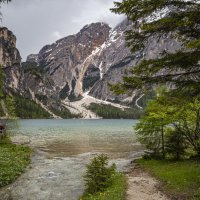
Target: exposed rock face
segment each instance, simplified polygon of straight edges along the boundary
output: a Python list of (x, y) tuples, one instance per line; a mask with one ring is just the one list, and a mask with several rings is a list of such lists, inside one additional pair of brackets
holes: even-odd
[(101, 77), (101, 73), (99, 68), (91, 64), (92, 65), (89, 65), (84, 75), (83, 82), (83, 89), (84, 93), (85, 91), (89, 91), (94, 85), (97, 81), (99, 81)]
[(33, 62), (38, 63), (38, 54), (29, 54), (31, 55), (27, 56), (27, 62)]
[(105, 46), (102, 51), (99, 57), (99, 62), (100, 68), (103, 74), (101, 80), (94, 85), (89, 94), (100, 99), (112, 101), (120, 101), (118, 102), (127, 101), (132, 101), (136, 96), (137, 98), (137, 93), (134, 92), (132, 98), (130, 98), (126, 95), (121, 95), (117, 96), (112, 93), (109, 88), (108, 83), (113, 84), (118, 83), (122, 81), (123, 76), (127, 75), (127, 70), (136, 65), (143, 59), (151, 59), (159, 57), (163, 51), (172, 52), (179, 50), (181, 47), (180, 43), (174, 40), (169, 37), (164, 36), (159, 39), (155, 36), (150, 37), (148, 40), (148, 44), (143, 51), (137, 52), (134, 54), (130, 52), (129, 48), (127, 48), (125, 44), (124, 31), (130, 29), (131, 23), (125, 19), (121, 24), (116, 27), (111, 34), (109, 41), (105, 43)]
[(21, 58), (19, 52), (16, 47), (16, 38), (11, 31), (4, 27), (3, 27), (1, 28), (0, 29), (0, 63), (2, 66), (3, 67), (10, 67), (14, 65), (19, 65), (21, 61)]
[(0, 64), (1, 66), (4, 70), (6, 74), (6, 81), (5, 79), (6, 84), (4, 84), (6, 88), (10, 88), (16, 90), (20, 89), (19, 88), (20, 82), (20, 75), (21, 57), (16, 47), (16, 38), (13, 33), (6, 28), (5, 27), (1, 27), (0, 30)]
[(131, 23), (127, 20), (125, 20), (110, 32), (110, 36), (109, 40), (105, 42), (102, 46), (100, 51), (98, 57), (96, 57), (96, 62), (101, 72), (101, 80), (97, 82), (96, 83), (91, 90), (89, 94), (99, 99), (101, 99), (111, 101), (121, 101), (127, 98), (127, 95), (123, 95), (117, 96), (111, 92), (108, 83), (112, 84), (117, 83), (121, 81), (125, 71), (125, 69), (129, 68), (130, 66), (134, 66), (134, 61), (133, 63), (134, 58), (131, 53), (129, 49), (126, 47), (125, 43), (124, 32), (129, 29), (130, 29), (131, 25)]
[(32, 91), (36, 97), (41, 98), (46, 105), (53, 101), (55, 106), (57, 102), (65, 99), (72, 101), (80, 99), (84, 92), (89, 91), (90, 95), (96, 98), (104, 100), (121, 102), (126, 101), (131, 101), (135, 98), (137, 98), (137, 93), (133, 93), (132, 98), (131, 98), (126, 95), (115, 96), (109, 89), (108, 83), (114, 84), (122, 81), (122, 77), (124, 76), (127, 69), (134, 66), (143, 59), (147, 59), (159, 57), (160, 53), (164, 51), (172, 52), (181, 48), (181, 45), (177, 41), (165, 36), (159, 39), (155, 36), (151, 36), (148, 40), (148, 44), (144, 50), (132, 54), (125, 44), (124, 32), (132, 27), (132, 23), (125, 19), (122, 23), (112, 30), (107, 24), (101, 23), (95, 23), (85, 26), (78, 34), (69, 36), (59, 40), (52, 44), (44, 46), (37, 55), (33, 54), (27, 57), (27, 63), (35, 63), (35, 68), (24, 75), (22, 87), (24, 91)]
[[(133, 26), (128, 20), (125, 20), (112, 30), (106, 23), (93, 23), (84, 27), (79, 33), (61, 39), (50, 45), (43, 47), (38, 54), (32, 54), (27, 57), (27, 61), (21, 65), (21, 58), (16, 46), (16, 37), (6, 28), (0, 28), (0, 62), (6, 74), (6, 80), (5, 87), (10, 88), (20, 94), (37, 102), (46, 109), (55, 110), (62, 110), (67, 106), (71, 108), (67, 103), (69, 101), (75, 101), (80, 100), (83, 96), (83, 102), (90, 98), (91, 101), (98, 99), (117, 102), (132, 101), (138, 101), (140, 95), (135, 92), (133, 93), (131, 98), (126, 95), (121, 95), (117, 96), (110, 91), (108, 83), (113, 84), (120, 82), (128, 69), (138, 64), (142, 59), (158, 58), (163, 51), (172, 52), (179, 50), (181, 46), (177, 41), (172, 39), (168, 36), (164, 36), (158, 39), (156, 35), (150, 37), (146, 46), (143, 50), (132, 54), (125, 44), (124, 32)], [(75, 106), (73, 109), (76, 110)]]
[(43, 47), (38, 54), (32, 54), (27, 57), (27, 61), (23, 66), (24, 74), (22, 75), (20, 89), (21, 93), (28, 96), (33, 99), (37, 99), (43, 102), (48, 107), (58, 107), (62, 100), (67, 100), (72, 101), (80, 99), (84, 93), (89, 91), (89, 95), (99, 99), (111, 101), (131, 101), (137, 98), (137, 93), (133, 93), (132, 98), (130, 98), (126, 95), (117, 96), (110, 91), (108, 83), (114, 84), (122, 81), (122, 79), (127, 69), (136, 65), (143, 59), (158, 58), (163, 51), (174, 52), (181, 48), (181, 45), (176, 41), (167, 36), (158, 39), (156, 35), (152, 36), (148, 39), (148, 43), (144, 50), (132, 54), (125, 44), (124, 32), (132, 27), (132, 23), (127, 20), (125, 20), (113, 30), (106, 24), (102, 23), (95, 23), (85, 26), (79, 33), (61, 39), (50, 45)]
[[(24, 80), (30, 80), (24, 82), (23, 86), (23, 90), (26, 91), (30, 89), (39, 96), (46, 96), (49, 100), (49, 98), (62, 99), (68, 98), (70, 100), (79, 99), (85, 89), (92, 87), (94, 83), (100, 79), (100, 72), (98, 68), (92, 62), (93, 57), (96, 53), (96, 50), (102, 46), (109, 38), (110, 30), (111, 29), (107, 24), (101, 23), (94, 23), (84, 27), (78, 34), (69, 36), (59, 40), (54, 43), (50, 45), (47, 45), (41, 49), (38, 55), (31, 55), (27, 57), (27, 62), (32, 63), (37, 63), (38, 67), (37, 69), (41, 72), (41, 77), (32, 76), (32, 73), (26, 73)], [(91, 81), (89, 84), (89, 79)]]

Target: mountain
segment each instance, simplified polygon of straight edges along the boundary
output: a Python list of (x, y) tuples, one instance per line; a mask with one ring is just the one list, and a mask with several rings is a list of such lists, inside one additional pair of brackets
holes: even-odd
[(16, 38), (14, 34), (9, 30), (5, 27), (0, 27), (0, 64), (6, 74), (6, 78), (4, 86), (7, 88), (9, 87), (16, 91), (18, 90), (20, 82), (20, 76), (21, 72), (20, 71), (21, 61), (21, 57), (19, 52), (17, 48), (16, 47)]
[[(97, 117), (95, 113), (88, 111), (87, 107), (92, 103), (102, 104), (110, 104), (111, 106), (118, 107), (122, 109), (127, 108), (120, 105), (121, 104), (133, 102), (137, 107), (141, 108), (138, 102), (144, 97), (136, 91), (129, 95), (121, 95), (117, 96), (110, 91), (108, 83), (114, 84), (122, 81), (123, 76), (127, 73), (127, 70), (134, 66), (143, 59), (155, 58), (160, 56), (163, 51), (174, 52), (182, 47), (179, 43), (168, 36), (164, 36), (159, 38), (155, 35), (149, 37), (145, 49), (139, 52), (132, 54), (126, 46), (124, 36), (124, 32), (132, 28), (132, 23), (126, 19), (112, 30), (106, 23), (94, 23), (84, 26), (77, 34), (68, 36), (59, 40), (52, 44), (44, 46), (37, 54), (32, 54), (27, 57), (27, 61), (20, 65), (20, 57), (14, 44), (13, 49), (7, 57), (4, 55), (4, 63), (11, 63), (13, 70), (18, 68), (17, 75), (11, 74), (7, 76), (10, 81), (10, 87), (18, 91), (22, 96), (34, 101), (45, 109), (51, 116), (56, 117), (62, 116), (69, 111), (80, 117), (89, 118), (93, 118)], [(12, 55), (16, 55), (16, 60), (17, 66)], [(10, 69), (7, 64), (4, 66)], [(12, 63), (8, 58), (12, 58)]]
[[(89, 87), (94, 82), (100, 79), (100, 71), (98, 67), (93, 64), (92, 58), (95, 53), (96, 49), (98, 48), (109, 38), (110, 28), (109, 26), (103, 23), (93, 23), (93, 24), (85, 26), (78, 34), (69, 36), (59, 40), (52, 44), (46, 46), (41, 49), (38, 55), (32, 55), (28, 56), (27, 60), (28, 64), (33, 62), (37, 63), (37, 69), (41, 71), (45, 76), (49, 80), (50, 84), (43, 82), (46, 80), (34, 80), (39, 83), (35, 89), (35, 85), (28, 85), (25, 89), (30, 89), (35, 92), (39, 95), (53, 96), (55, 98), (75, 100), (81, 96), (85, 87)], [(89, 78), (93, 79), (89, 85), (87, 83)], [(84, 77), (84, 76), (89, 73), (89, 77)]]
[[(0, 66), (3, 73), (3, 97), (1, 97), (0, 106), (0, 117), (5, 118), (3, 117), (8, 117), (10, 110), (12, 110), (13, 106), (16, 105), (15, 108), (15, 113), (18, 117), (23, 118), (46, 118), (50, 117), (49, 113), (44, 110), (40, 105), (33, 101), (29, 98), (24, 98), (23, 93), (21, 90), (21, 84), (24, 77), (24, 71), (21, 65), (21, 57), (19, 52), (16, 46), (16, 38), (14, 34), (9, 30), (5, 27), (1, 27), (0, 30)], [(8, 97), (12, 95), (15, 100), (15, 104), (13, 103), (11, 108), (11, 103)]]

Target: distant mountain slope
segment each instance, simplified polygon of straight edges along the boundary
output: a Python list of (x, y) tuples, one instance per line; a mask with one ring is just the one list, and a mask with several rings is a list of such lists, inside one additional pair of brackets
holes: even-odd
[[(127, 73), (127, 70), (134, 66), (143, 59), (155, 58), (160, 56), (163, 51), (173, 52), (181, 48), (181, 45), (176, 41), (166, 36), (159, 38), (155, 35), (150, 36), (147, 40), (147, 44), (144, 50), (133, 54), (130, 51), (126, 46), (124, 36), (124, 32), (132, 28), (132, 24), (126, 19), (112, 30), (106, 23), (94, 23), (84, 26), (77, 34), (68, 36), (59, 40), (52, 44), (44, 46), (38, 53), (29, 55), (26, 62), (20, 65), (20, 57), (17, 56), (18, 65), (12, 70), (8, 69), (7, 74), (7, 84), (12, 88), (28, 99), (35, 101), (50, 113), (53, 112), (53, 116), (61, 115), (57, 113), (63, 113), (67, 109), (77, 115), (84, 117), (96, 116), (92, 113), (86, 115), (87, 110), (84, 105), (88, 105), (87, 99), (90, 103), (103, 102), (115, 102), (114, 106), (119, 107), (121, 103), (127, 102), (131, 102), (141, 109), (141, 106), (137, 104), (144, 97), (135, 90), (130, 97), (127, 95), (121, 95), (117, 96), (110, 91), (108, 83), (114, 84), (122, 81), (123, 76)], [(12, 55), (7, 56), (12, 58)], [(13, 67), (16, 64), (12, 63)], [(17, 47), (12, 48), (16, 50)]]

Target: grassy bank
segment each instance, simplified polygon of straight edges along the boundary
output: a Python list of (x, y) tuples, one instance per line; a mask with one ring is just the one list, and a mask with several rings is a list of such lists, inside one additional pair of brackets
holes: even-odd
[(148, 171), (154, 176), (163, 182), (165, 191), (173, 196), (178, 196), (183, 198), (181, 199), (200, 200), (200, 163), (199, 163), (195, 161), (188, 161), (174, 162), (170, 161), (152, 160), (146, 160), (142, 159), (137, 161), (138, 165)]
[(108, 187), (106, 191), (102, 193), (98, 193), (94, 195), (91, 195), (86, 193), (80, 200), (123, 200), (125, 199), (125, 195), (127, 186), (127, 182), (126, 177), (124, 174), (120, 173), (116, 173), (116, 174), (113, 180), (113, 183), (109, 188)]
[(29, 164), (30, 162), (31, 149), (28, 147), (24, 147), (26, 146), (12, 144), (9, 138), (5, 138), (1, 140), (0, 141), (0, 187), (2, 187), (11, 183), (16, 180), (17, 177), (21, 175)]

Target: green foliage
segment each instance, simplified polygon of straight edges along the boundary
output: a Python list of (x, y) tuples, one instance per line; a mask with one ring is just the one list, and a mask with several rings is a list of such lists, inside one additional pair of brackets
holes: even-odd
[(0, 67), (0, 117), (15, 118), (16, 116), (15, 110), (16, 104), (15, 99), (10, 94), (6, 93), (5, 92), (3, 89), (3, 83), (4, 75), (1, 65)]
[(4, 117), (5, 115), (1, 102), (0, 103), (0, 117)]
[[(156, 92), (153, 90), (149, 89), (149, 90), (143, 93), (145, 95), (138, 101), (138, 105), (142, 107), (142, 108), (146, 108), (149, 101), (151, 100), (155, 100), (156, 98)], [(132, 106), (135, 106), (135, 103), (136, 99), (134, 99), (132, 103)]]
[(116, 168), (114, 164), (110, 167), (108, 167), (108, 158), (107, 156), (102, 154), (92, 159), (90, 164), (87, 165), (87, 169), (84, 178), (86, 188), (86, 192), (90, 194), (94, 194), (98, 192), (104, 192), (108, 187), (112, 185), (113, 177), (113, 176), (116, 172), (115, 173)]
[(16, 116), (16, 102), (14, 98), (15, 97), (9, 96), (11, 95), (6, 95), (5, 102), (6, 107), (8, 114), (9, 118), (15, 118)]
[(166, 140), (166, 152), (170, 155), (176, 160), (180, 160), (185, 154), (185, 152), (187, 148), (187, 143), (186, 139), (184, 135), (181, 131), (176, 129), (174, 130), (170, 129), (169, 135), (167, 135)]
[(194, 196), (195, 197), (191, 199), (193, 200), (199, 200), (200, 198), (200, 188), (198, 191)]
[(114, 200), (125, 200), (127, 184), (126, 176), (124, 174), (116, 172), (113, 176), (113, 180), (111, 185), (103, 192), (99, 192), (95, 194), (90, 194), (86, 193), (80, 200)]
[(123, 110), (119, 108), (114, 107), (114, 106), (102, 104), (91, 103), (89, 107), (88, 105), (88, 109), (94, 112), (99, 116), (104, 118), (105, 119), (136, 119), (140, 118), (141, 114), (142, 114), (142, 110), (136, 108), (132, 108)]
[(61, 110), (53, 108), (51, 108), (51, 111), (58, 116), (59, 116), (64, 119), (68, 119), (79, 118), (80, 116), (81, 115), (74, 114), (70, 112), (71, 111), (66, 108), (61, 108)]
[[(121, 2), (115, 2), (115, 8), (111, 9), (114, 12), (120, 14), (125, 14), (133, 23), (133, 28), (129, 30), (125, 33), (127, 45), (130, 47), (133, 53), (144, 49), (148, 42), (148, 38), (152, 36), (159, 41), (162, 37), (174, 38), (182, 43), (183, 48), (177, 52), (171, 53), (166, 50), (160, 53), (159, 58), (155, 59), (145, 60), (141, 62), (130, 71), (130, 76), (124, 77), (123, 83), (113, 86), (112, 89), (117, 93), (127, 92), (128, 90), (139, 89), (143, 89), (153, 84), (171, 83), (176, 86), (174, 89), (177, 93), (180, 93), (190, 97), (200, 94), (199, 84), (200, 82), (200, 66), (199, 62), (200, 58), (200, 17), (200, 4), (195, 0), (191, 1), (173, 0), (175, 1), (167, 0), (146, 0), (142, 1), (138, 0), (124, 0)], [(155, 13), (167, 7), (172, 8), (165, 16), (153, 21), (145, 20), (149, 17), (155, 17)]]
[(43, 119), (50, 118), (50, 114), (33, 101), (29, 99), (27, 99), (19, 95), (15, 94), (14, 96), (16, 104), (16, 116), (22, 119)]
[(25, 62), (23, 63), (22, 64), (22, 68), (25, 74), (26, 73), (30, 73), (30, 74), (35, 76), (40, 79), (43, 79), (41, 78), (45, 75), (44, 74), (42, 67), (38, 66), (37, 63), (33, 62)]
[(3, 80), (2, 82), (3, 78), (3, 71), (1, 65), (0, 66), (0, 100), (1, 100), (3, 96), (2, 92), (3, 90), (2, 91), (3, 87)]
[(29, 164), (30, 162), (30, 157), (32, 150), (31, 152), (30, 148), (20, 145), (16, 145), (11, 143), (9, 139), (10, 138), (4, 138), (4, 140), (1, 140), (0, 143), (0, 187), (2, 187), (11, 183), (15, 180), (17, 179), (17, 177), (21, 175)]
[[(173, 196), (178, 196), (182, 197), (179, 199), (190, 199), (194, 196), (195, 196), (197, 192), (200, 187), (200, 164), (194, 161), (189, 161), (173, 162), (161, 160), (144, 160), (142, 159), (137, 161), (138, 164), (145, 169), (149, 171), (156, 177), (164, 183), (164, 189)], [(197, 197), (196, 200), (198, 199)]]
[(141, 143), (146, 145), (147, 148), (153, 152), (158, 155), (162, 153), (164, 156), (165, 152), (165, 148), (167, 148), (168, 152), (172, 153), (172, 151), (176, 151), (173, 153), (176, 154), (179, 159), (181, 155), (186, 146), (193, 149), (200, 158), (200, 103), (199, 99), (194, 99), (193, 101), (189, 102), (179, 98), (171, 96), (166, 97), (165, 91), (161, 91), (158, 95), (157, 99), (149, 102), (144, 115), (136, 126), (136, 131), (138, 139)]
[(39, 94), (35, 94), (36, 99), (43, 103), (45, 105), (49, 104), (48, 103), (48, 97), (45, 95)]

